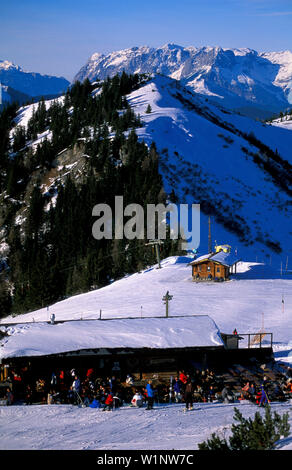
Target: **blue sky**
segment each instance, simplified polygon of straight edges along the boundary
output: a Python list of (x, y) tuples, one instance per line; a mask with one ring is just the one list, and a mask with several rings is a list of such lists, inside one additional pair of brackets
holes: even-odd
[(0, 59), (7, 59), (21, 66), (26, 70), (64, 76), (70, 81), (80, 68), (94, 52), (106, 53), (130, 47), (145, 45), (157, 47), (170, 42), (185, 46), (197, 46), (248, 47), (260, 51), (292, 50), (292, 0), (150, 0), (142, 3), (137, 0), (51, 0), (47, 2), (32, 0), (10, 0), (0, 5)]

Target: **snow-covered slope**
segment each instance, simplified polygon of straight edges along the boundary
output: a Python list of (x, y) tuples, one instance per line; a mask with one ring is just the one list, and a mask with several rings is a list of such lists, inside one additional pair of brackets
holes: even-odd
[(0, 95), (0, 110), (5, 104), (14, 102), (18, 102), (19, 104), (27, 102), (31, 100), (31, 96), (28, 95), (24, 93), (18, 91), (8, 86), (1, 84), (1, 80), (0, 82), (0, 88), (1, 86)]
[(273, 120), (271, 123), (271, 125), (273, 125), (279, 127), (283, 129), (292, 130), (292, 115), (290, 114), (288, 114), (284, 116)]
[[(169, 194), (173, 188), (181, 201), (201, 204), (201, 213), (209, 210), (212, 215), (212, 238), (219, 243), (226, 243), (228, 239), (231, 245), (238, 248), (240, 256), (247, 256), (251, 259), (260, 260), (274, 258), (279, 267), (280, 262), (273, 248), (281, 248), (283, 261), (292, 254), (291, 233), (291, 181), (285, 190), (275, 183), (273, 176), (264, 169), (264, 161), (256, 163), (255, 156), (259, 151), (259, 147), (251, 143), (250, 136), (254, 136), (288, 162), (292, 163), (292, 133), (287, 130), (259, 123), (247, 118), (221, 110), (193, 94), (178, 86), (176, 82), (166, 77), (156, 76), (145, 85), (129, 95), (128, 99), (136, 114), (140, 114), (144, 126), (136, 131), (139, 137), (149, 144), (154, 140), (161, 155), (161, 169), (166, 190)], [(201, 224), (201, 250), (207, 250), (208, 226), (206, 218), (202, 213)], [(280, 171), (278, 183), (284, 182), (280, 168), (276, 165)], [(290, 178), (292, 173), (285, 170), (283, 165), (284, 174)], [(145, 113), (149, 103), (153, 112)]]
[(220, 47), (183, 47), (173, 44), (167, 44), (158, 48), (144, 47), (135, 47), (106, 54), (94, 53), (73, 79), (83, 81), (86, 77), (91, 80), (102, 79), (124, 71), (128, 73), (160, 73), (177, 79), (197, 93), (208, 96), (213, 100), (229, 108), (242, 110), (242, 112), (259, 116), (270, 115), (275, 112), (285, 109), (292, 101), (291, 89), (292, 79), (292, 55), (290, 51), (266, 53), (260, 53), (251, 49), (224, 49)]
[[(27, 131), (28, 122), (32, 117), (34, 112), (36, 112), (39, 104), (39, 102), (38, 102), (22, 106), (18, 109), (15, 121), (16, 126), (11, 129), (10, 136), (12, 142), (13, 140), (14, 133), (18, 126), (19, 127), (23, 127)], [(45, 139), (50, 140), (52, 136), (52, 133), (49, 128), (43, 132), (38, 134), (36, 139), (28, 143), (28, 146), (35, 150), (38, 145), (42, 143)], [(53, 104), (57, 102), (63, 105), (64, 99), (64, 95), (57, 98), (49, 99), (44, 101), (47, 111)]]
[(24, 71), (21, 67), (6, 60), (0, 60), (0, 84), (11, 87), (16, 90), (32, 97), (58, 94), (64, 92), (69, 87), (69, 82), (65, 78), (39, 74), (39, 73)]

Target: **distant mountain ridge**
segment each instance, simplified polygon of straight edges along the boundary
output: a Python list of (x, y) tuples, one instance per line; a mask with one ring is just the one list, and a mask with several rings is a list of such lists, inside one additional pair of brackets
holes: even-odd
[(239, 111), (243, 114), (263, 118), (292, 106), (292, 51), (260, 53), (250, 48), (230, 49), (218, 47), (184, 47), (173, 44), (167, 44), (158, 48), (144, 46), (131, 48), (106, 54), (94, 53), (76, 75), (74, 81), (78, 80), (82, 82), (86, 78), (92, 81), (114, 75), (123, 71), (127, 73), (159, 73), (181, 81), (183, 85), (188, 87), (197, 93), (207, 96), (213, 101), (227, 108)]
[[(9, 61), (5, 60), (0, 60), (0, 82), (3, 86), (8, 87), (19, 93), (28, 97), (35, 97), (57, 95), (66, 91), (66, 90), (70, 84), (69, 81), (62, 77), (51, 76), (33, 72), (24, 71), (20, 66), (16, 65)], [(6, 90), (8, 95), (3, 94), (3, 101), (13, 101), (15, 96)]]
[(0, 101), (0, 110), (4, 103), (8, 103), (17, 102), (21, 104), (22, 104), (31, 100), (33, 98), (32, 97), (26, 94), (20, 92), (14, 89), (9, 86), (1, 85), (1, 97), (2, 105)]

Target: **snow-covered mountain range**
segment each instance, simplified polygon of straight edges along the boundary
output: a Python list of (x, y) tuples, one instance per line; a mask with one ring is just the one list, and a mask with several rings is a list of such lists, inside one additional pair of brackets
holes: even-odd
[(292, 52), (288, 51), (278, 52), (258, 52), (249, 48), (237, 49), (229, 49), (218, 47), (183, 47), (173, 44), (167, 44), (158, 48), (144, 46), (131, 48), (106, 54), (94, 53), (73, 79), (82, 82), (86, 77), (91, 80), (102, 79), (124, 71), (128, 73), (159, 73), (181, 81), (183, 85), (187, 86), (197, 93), (207, 96), (212, 100), (226, 107), (237, 110), (248, 115), (260, 117), (267, 117), (284, 109), (291, 107), (292, 101)]
[[(29, 97), (38, 97), (49, 95), (56, 95), (66, 91), (70, 83), (65, 78), (39, 74), (39, 73), (24, 71), (20, 66), (16, 65), (9, 61), (5, 60), (0, 60), (0, 83), (5, 86), (2, 92), (2, 97), (3, 101), (12, 101), (16, 98), (9, 91), (9, 87)], [(8, 92), (5, 88), (8, 87)]]

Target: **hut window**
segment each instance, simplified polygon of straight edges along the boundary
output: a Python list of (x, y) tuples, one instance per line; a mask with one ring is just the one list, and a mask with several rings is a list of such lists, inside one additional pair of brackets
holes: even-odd
[(217, 267), (217, 273), (220, 273), (220, 267)]

